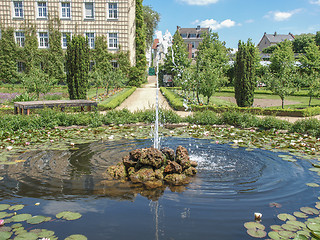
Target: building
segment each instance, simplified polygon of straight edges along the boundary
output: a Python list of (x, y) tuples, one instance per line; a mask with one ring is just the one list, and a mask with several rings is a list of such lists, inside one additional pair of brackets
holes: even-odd
[(22, 26), (26, 23), (30, 23), (35, 25), (37, 29), (38, 40), (39, 48), (46, 49), (50, 47), (48, 26), (50, 18), (57, 17), (60, 19), (61, 25), (60, 29), (61, 33), (61, 40), (62, 48), (66, 50), (67, 44), (67, 35), (82, 34), (88, 38), (90, 48), (95, 48), (95, 40), (97, 36), (106, 36), (108, 44), (108, 48), (110, 52), (125, 51), (130, 51), (130, 64), (135, 65), (135, 0), (0, 0), (0, 22), (3, 28), (13, 27), (15, 31), (15, 39), (18, 45), (24, 47), (25, 34)]
[(197, 26), (197, 28), (182, 28), (179, 26), (177, 26), (177, 29), (184, 41), (187, 45), (188, 46), (189, 58), (192, 59), (196, 57), (196, 53), (199, 45), (199, 43), (201, 43), (203, 39), (202, 36), (203, 33), (209, 33), (209, 28), (201, 28), (201, 26)]
[(277, 32), (273, 33), (275, 34), (270, 34), (264, 33), (263, 37), (262, 38), (257, 46), (261, 52), (266, 48), (279, 43), (286, 40), (293, 41), (295, 37), (294, 36), (294, 35), (290, 33), (288, 34), (277, 34)]
[(157, 36), (156, 40), (155, 38), (152, 46), (152, 50), (153, 62), (154, 66), (156, 65), (157, 57), (160, 64), (164, 64), (164, 60), (168, 51), (169, 47), (172, 47), (172, 37), (171, 33), (167, 30), (165, 34), (163, 36), (162, 33), (157, 32)]

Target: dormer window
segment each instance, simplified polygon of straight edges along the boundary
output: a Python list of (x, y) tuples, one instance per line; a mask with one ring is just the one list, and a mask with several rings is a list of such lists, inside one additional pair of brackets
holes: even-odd
[(198, 36), (194, 33), (190, 34), (189, 33), (189, 38), (196, 38)]

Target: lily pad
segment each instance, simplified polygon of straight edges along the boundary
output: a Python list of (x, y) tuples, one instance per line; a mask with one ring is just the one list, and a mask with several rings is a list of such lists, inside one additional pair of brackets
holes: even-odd
[(38, 235), (34, 233), (28, 232), (26, 233), (24, 233), (20, 234), (13, 239), (17, 240), (36, 240), (38, 239)]
[(265, 226), (257, 222), (246, 222), (244, 225), (245, 228), (250, 229), (257, 229), (264, 230), (265, 228)]
[(320, 231), (320, 224), (318, 223), (311, 223), (313, 222), (307, 224), (307, 228), (312, 231)]
[(87, 237), (83, 235), (75, 234), (77, 235), (72, 235), (64, 239), (67, 240), (87, 240)]
[(300, 212), (295, 212), (292, 214), (296, 217), (301, 218), (306, 218), (309, 216), (307, 214)]
[(8, 204), (0, 204), (0, 211), (2, 211), (7, 209), (11, 206)]
[(292, 240), (308, 240), (309, 238), (304, 235), (299, 234)]
[(294, 221), (297, 219), (295, 217), (289, 214), (283, 214), (285, 213), (281, 214), (280, 214), (277, 216), (280, 220), (285, 221), (289, 220), (290, 221)]
[(281, 226), (277, 225), (271, 225), (270, 228), (274, 231), (282, 231), (283, 229)]
[(10, 227), (14, 228), (17, 228), (22, 227), (22, 224), (20, 223), (15, 223), (17, 224), (14, 224)]
[(271, 239), (276, 240), (282, 240), (283, 239), (279, 234), (278, 232), (272, 231), (273, 232), (269, 232), (268, 235)]
[(282, 237), (285, 237), (287, 239), (295, 237), (295, 234), (293, 232), (289, 231), (279, 231), (279, 235)]
[(310, 187), (320, 187), (320, 185), (315, 183), (307, 183), (306, 185)]
[(255, 238), (262, 238), (266, 237), (267, 233), (265, 231), (258, 229), (251, 229), (247, 230), (248, 235), (249, 235)]
[(288, 224), (296, 226), (300, 228), (304, 228), (307, 226), (303, 223), (298, 221), (287, 221), (286, 224)]
[(12, 234), (11, 232), (1, 232), (0, 230), (0, 238), (1, 240), (5, 240), (10, 238)]
[(32, 224), (39, 224), (43, 222), (44, 222), (46, 217), (42, 216), (33, 216), (33, 217), (28, 219), (27, 222), (27, 223)]
[(3, 219), (4, 218), (13, 216), (13, 213), (1, 212), (0, 213), (0, 219)]
[(67, 220), (74, 220), (79, 219), (82, 215), (79, 213), (72, 212), (68, 211), (63, 211), (65, 212), (61, 212), (56, 215), (57, 218), (61, 218)]
[(301, 211), (307, 214), (311, 214), (310, 215), (314, 214), (318, 215), (319, 214), (319, 210), (313, 208), (307, 207), (304, 207), (300, 208)]
[(283, 224), (282, 227), (283, 229), (288, 231), (295, 232), (299, 230), (300, 228), (301, 227), (290, 224)]
[(14, 205), (9, 208), (9, 210), (16, 211), (20, 210), (24, 208), (24, 205), (18, 204), (20, 205)]
[(49, 238), (53, 236), (54, 236), (55, 232), (54, 234), (54, 231), (50, 231), (50, 230), (43, 229), (42, 232), (38, 233), (38, 237), (41, 238)]
[(13, 216), (11, 219), (15, 222), (20, 222), (25, 221), (33, 217), (32, 216), (31, 214), (20, 214)]

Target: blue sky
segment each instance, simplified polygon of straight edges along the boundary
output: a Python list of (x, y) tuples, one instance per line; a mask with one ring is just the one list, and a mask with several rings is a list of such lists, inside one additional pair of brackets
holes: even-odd
[(200, 24), (203, 27), (210, 27), (219, 34), (220, 40), (225, 41), (227, 47), (236, 48), (239, 40), (246, 41), (250, 38), (257, 45), (265, 32), (270, 33), (288, 34), (290, 32), (295, 35), (303, 33), (315, 33), (320, 30), (320, 0), (144, 0), (142, 4), (151, 6), (155, 10), (161, 14), (161, 21), (159, 24), (158, 30), (164, 33), (167, 29), (173, 36), (177, 26), (186, 27), (195, 27)]

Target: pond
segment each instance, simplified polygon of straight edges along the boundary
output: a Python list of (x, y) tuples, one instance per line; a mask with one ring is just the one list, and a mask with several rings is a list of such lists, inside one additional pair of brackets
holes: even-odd
[[(25, 208), (18, 212), (52, 217), (52, 221), (44, 222), (36, 226), (24, 224), (26, 229), (41, 228), (52, 230), (59, 239), (63, 239), (73, 234), (83, 234), (89, 239), (184, 239), (221, 239), (225, 240), (250, 239), (244, 227), (245, 222), (254, 221), (254, 213), (259, 212), (263, 214), (261, 223), (266, 226), (282, 224), (277, 215), (285, 212), (292, 213), (304, 206), (314, 206), (318, 196), (316, 188), (308, 187), (306, 183), (319, 181), (317, 173), (307, 170), (312, 167), (308, 161), (300, 160), (295, 162), (285, 161), (277, 155), (284, 154), (260, 149), (233, 148), (227, 144), (217, 144), (209, 140), (173, 138), (162, 138), (161, 147), (167, 146), (174, 149), (181, 144), (189, 150), (191, 160), (198, 161), (198, 173), (189, 185), (181, 187), (169, 187), (162, 189), (151, 190), (130, 184), (118, 182), (114, 184), (102, 178), (107, 167), (118, 162), (132, 150), (152, 146), (152, 139), (128, 140), (102, 142), (102, 141), (76, 145), (72, 150), (27, 151), (19, 156), (21, 163), (14, 165), (1, 165), (0, 176), (5, 178), (1, 181), (0, 190), (1, 204), (24, 204)], [(55, 215), (62, 211), (71, 211), (81, 213), (82, 218), (72, 221), (55, 220)]]

